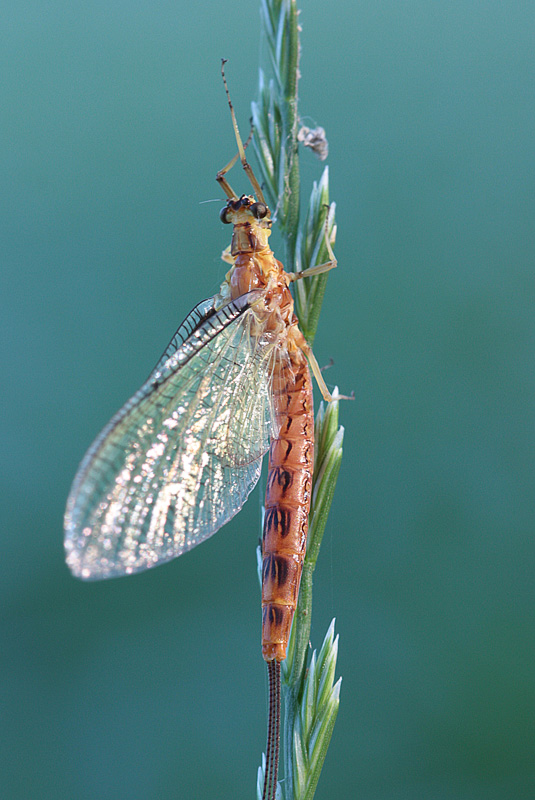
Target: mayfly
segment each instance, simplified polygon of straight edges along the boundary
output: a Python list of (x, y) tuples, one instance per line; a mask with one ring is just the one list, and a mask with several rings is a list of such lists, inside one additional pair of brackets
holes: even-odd
[[(299, 329), (289, 285), (299, 278), (320, 274), (337, 265), (327, 236), (328, 262), (297, 273), (286, 272), (267, 244), (273, 220), (261, 188), (247, 160), (224, 76), (224, 61), (221, 69), (239, 153), (217, 174), (217, 180), (228, 199), (220, 215), (222, 222), (233, 226), (230, 250), (224, 257), (232, 264), (217, 294), (196, 306), (181, 325), (146, 382), (110, 421), (84, 456), (74, 480), (65, 512), (66, 562), (75, 576), (89, 581), (136, 573), (173, 559), (211, 536), (238, 512), (260, 477), (262, 456), (269, 450), (269, 460), (262, 545), (262, 654), (268, 665), (270, 704), (264, 799), (276, 796), (280, 708), (280, 663), (284, 660), (296, 604), (306, 546), (314, 457), (314, 420), (310, 366), (326, 401), (332, 400), (310, 348)], [(239, 158), (254, 194), (237, 196), (225, 177)]]

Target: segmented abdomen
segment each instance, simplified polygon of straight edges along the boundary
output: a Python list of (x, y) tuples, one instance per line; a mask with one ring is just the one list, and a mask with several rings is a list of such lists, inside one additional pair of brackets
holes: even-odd
[(262, 650), (265, 661), (284, 661), (292, 621), (296, 606), (303, 563), (305, 554), (311, 496), (314, 453), (314, 427), (312, 385), (306, 357), (299, 351), (292, 355), (291, 363), (282, 361), (274, 377), (274, 403), (279, 431), (278, 438), (272, 440), (270, 447), (263, 536), (262, 603)]

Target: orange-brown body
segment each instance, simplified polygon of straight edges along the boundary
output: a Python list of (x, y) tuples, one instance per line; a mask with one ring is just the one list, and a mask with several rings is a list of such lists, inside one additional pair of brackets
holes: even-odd
[[(279, 757), (281, 662), (285, 659), (293, 617), (295, 612), (306, 548), (314, 456), (314, 428), (312, 386), (307, 357), (325, 400), (332, 400), (311, 350), (299, 329), (292, 297), (288, 288), (291, 281), (325, 272), (337, 264), (329, 240), (325, 244), (332, 260), (297, 273), (286, 273), (281, 263), (276, 260), (268, 245), (272, 219), (261, 186), (248, 163), (225, 78), (223, 60), (222, 73), (239, 153), (217, 174), (216, 179), (229, 200), (220, 213), (221, 222), (234, 225), (230, 252), (225, 251), (222, 258), (233, 265), (221, 287), (219, 301), (243, 299), (244, 304), (251, 298), (249, 335), (265, 347), (269, 345), (267, 366), (271, 383), (271, 408), (274, 425), (271, 436), (262, 545), (262, 652), (267, 665), (269, 684), (269, 718), (262, 800), (276, 800)], [(239, 158), (256, 196), (237, 196), (225, 176)]]
[(294, 300), (288, 288), (290, 278), (276, 259), (266, 242), (270, 231), (238, 210), (233, 219), (234, 227), (231, 249), (232, 268), (221, 290), (234, 299), (254, 289), (265, 289), (262, 300), (255, 309), (258, 333), (271, 332), (275, 341), (272, 369), (273, 408), (277, 433), (270, 446), (262, 550), (263, 559), (262, 580), (262, 650), (265, 661), (281, 661), (285, 659), (291, 625), (297, 603), (302, 568), (305, 555), (312, 486), (314, 455), (314, 426), (312, 384), (307, 360), (303, 350), (306, 344), (294, 312)]
[(312, 484), (314, 457), (314, 427), (312, 386), (308, 365), (302, 351), (297, 351), (291, 362), (291, 368), (283, 365), (275, 379), (274, 397), (279, 433), (277, 438), (272, 440), (270, 448), (262, 546), (263, 552), (262, 587), (262, 652), (265, 660), (284, 660), (297, 600), (303, 563), (305, 557)]

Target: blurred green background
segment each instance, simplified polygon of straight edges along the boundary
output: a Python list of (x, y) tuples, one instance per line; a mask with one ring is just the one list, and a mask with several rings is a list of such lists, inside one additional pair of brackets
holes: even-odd
[[(338, 673), (343, 675), (341, 710), (316, 798), (352, 797), (367, 800), (521, 800), (535, 797), (534, 478), (535, 30), (533, 4), (524, 2), (302, 0), (301, 116), (328, 129), (332, 199), (337, 201), (339, 269), (331, 276), (315, 348), (319, 362), (336, 361), (326, 378), (357, 397), (340, 411), (347, 433), (344, 464), (316, 575), (313, 643), (318, 646), (333, 615), (341, 637)], [(235, 152), (219, 71), (219, 57), (229, 58), (228, 78), (243, 129), (256, 91), (259, 38), (258, 2), (12, 0), (3, 4), (0, 93), (2, 395), (1, 658), (1, 797), (76, 800), (252, 798), (265, 735), (266, 679), (259, 648), (259, 599), (255, 561), (260, 501), (257, 493), (228, 528), (182, 559), (135, 578), (85, 585), (71, 578), (63, 563), (62, 513), (76, 466), (99, 429), (145, 378), (179, 322), (196, 302), (215, 291), (226, 268), (218, 258), (229, 237), (219, 220), (215, 173)], [(302, 157), (303, 189), (320, 176), (322, 166), (306, 151)], [(244, 191), (242, 175), (231, 181)]]

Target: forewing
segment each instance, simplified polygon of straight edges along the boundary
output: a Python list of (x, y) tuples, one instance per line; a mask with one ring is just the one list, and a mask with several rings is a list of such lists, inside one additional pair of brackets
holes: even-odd
[(165, 363), (196, 330), (205, 322), (216, 313), (215, 304), (215, 296), (200, 302), (188, 315), (181, 324), (171, 339), (167, 347), (156, 365), (149, 378), (165, 364)]
[(253, 336), (254, 317), (249, 305), (258, 293), (252, 293), (209, 315), (169, 357), (162, 358), (148, 380), (107, 425), (88, 452), (79, 469), (69, 497), (65, 519), (67, 562), (74, 574), (85, 579), (97, 579), (138, 572), (179, 555), (207, 538), (239, 511), (259, 477), (262, 457), (268, 447), (272, 428), (270, 366), (273, 360), (273, 342), (266, 336)]

